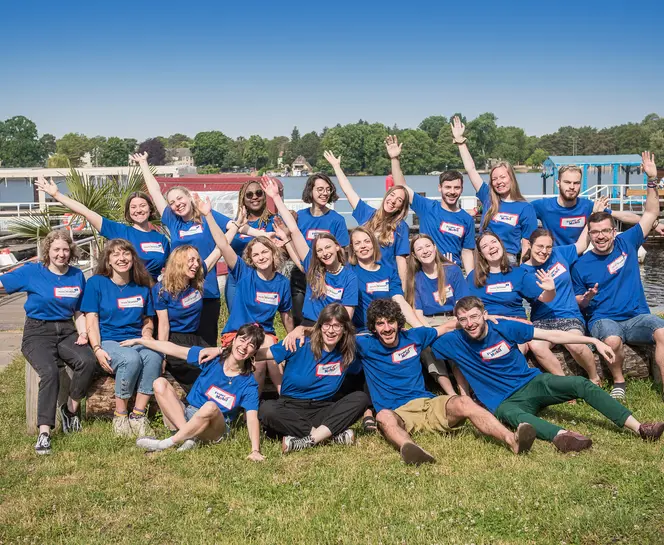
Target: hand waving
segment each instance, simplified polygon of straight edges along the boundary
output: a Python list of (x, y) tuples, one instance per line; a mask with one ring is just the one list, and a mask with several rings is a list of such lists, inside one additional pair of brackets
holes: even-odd
[(143, 164), (147, 165), (148, 153), (146, 152), (142, 152), (144, 153), (138, 153), (130, 154), (129, 157), (130, 160), (139, 165), (143, 165)]
[(261, 186), (269, 197), (273, 199), (280, 197), (279, 193), (279, 189), (277, 185), (271, 178), (267, 176), (263, 176), (261, 179)]
[(333, 153), (328, 150), (323, 153), (324, 157), (328, 162), (334, 169), (338, 169), (340, 168), (341, 156), (335, 157)]
[(59, 192), (57, 185), (51, 180), (45, 180), (44, 176), (40, 175), (35, 183), (35, 185), (39, 191), (43, 191), (50, 196), (53, 197)]
[(595, 285), (584, 293), (583, 298), (588, 302), (589, 302), (597, 295), (598, 291), (598, 283), (595, 284)]
[(398, 158), (400, 156), (402, 149), (402, 144), (399, 143), (396, 135), (388, 135), (385, 140), (386, 149), (389, 157), (392, 159)]
[(555, 290), (555, 283), (554, 279), (548, 272), (541, 270), (537, 270), (536, 274), (537, 278), (537, 284), (542, 290), (549, 291)]
[(211, 201), (209, 197), (205, 197), (204, 201), (201, 197), (200, 197), (198, 193), (194, 193), (194, 202), (196, 206), (202, 215), (207, 216), (211, 213), (212, 209)]
[(610, 198), (606, 195), (600, 195), (594, 202), (593, 209), (593, 213), (598, 212), (602, 212), (608, 208), (610, 208), (609, 202)]
[(645, 151), (641, 154), (642, 158), (642, 168), (649, 178), (657, 178), (657, 169), (655, 161), (655, 155), (647, 151)]
[(465, 127), (461, 120), (458, 116), (455, 116), (451, 125), (453, 137), (455, 141), (462, 141), (464, 137)]

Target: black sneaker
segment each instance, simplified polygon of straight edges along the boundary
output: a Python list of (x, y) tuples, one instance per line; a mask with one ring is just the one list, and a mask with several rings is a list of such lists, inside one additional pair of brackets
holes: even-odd
[(81, 431), (82, 429), (80, 418), (77, 414), (71, 414), (67, 408), (66, 404), (62, 404), (59, 408), (59, 413), (61, 421), (62, 429), (63, 433), (68, 434), (68, 433), (77, 432)]
[(41, 455), (51, 454), (51, 442), (49, 434), (44, 432), (39, 434), (37, 442), (35, 445), (35, 450), (36, 454)]
[(291, 436), (284, 436), (282, 440), (282, 455), (291, 452), (298, 451), (315, 446), (315, 442), (311, 436), (307, 436), (302, 438), (298, 438)]

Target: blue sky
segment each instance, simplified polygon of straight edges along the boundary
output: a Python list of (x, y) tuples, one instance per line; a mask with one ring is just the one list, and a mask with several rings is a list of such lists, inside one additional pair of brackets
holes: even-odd
[(413, 128), (426, 116), (460, 111), (470, 118), (486, 111), (495, 112), (501, 125), (517, 125), (538, 136), (564, 125), (608, 126), (641, 119), (650, 112), (664, 113), (664, 3), (652, 1), (500, 2), (491, 1), (387, 2), (362, 1), (308, 2), (40, 2), (6, 2), (2, 14), (2, 53), (0, 57), (0, 119), (23, 114), (36, 122), (40, 133), (80, 132), (84, 134), (144, 138), (181, 132), (192, 136), (203, 130), (221, 130), (231, 137), (288, 135), (295, 124), (302, 133), (362, 119)]

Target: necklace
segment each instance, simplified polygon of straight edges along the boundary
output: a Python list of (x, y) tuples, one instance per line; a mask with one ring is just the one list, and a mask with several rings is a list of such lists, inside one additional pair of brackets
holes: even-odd
[(340, 263), (339, 262), (338, 268), (334, 271), (329, 271), (331, 275), (332, 274), (335, 275), (339, 273), (343, 268), (343, 265)]

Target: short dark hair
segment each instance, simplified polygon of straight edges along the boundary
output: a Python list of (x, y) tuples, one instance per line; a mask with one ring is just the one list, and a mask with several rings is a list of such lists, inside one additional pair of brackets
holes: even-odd
[(130, 206), (133, 199), (138, 198), (145, 200), (148, 204), (149, 208), (149, 214), (148, 221), (157, 219), (157, 211), (155, 206), (150, 196), (145, 193), (141, 191), (137, 191), (130, 194), (127, 198), (125, 202), (124, 216), (125, 220), (129, 225), (133, 224), (130, 214)]
[(483, 302), (478, 297), (474, 296), (466, 296), (459, 299), (456, 303), (454, 307), (454, 314), (457, 318), (459, 311), (467, 311), (475, 308), (479, 309), (484, 314), (485, 308)]
[(367, 312), (367, 328), (374, 333), (376, 331), (375, 326), (377, 320), (382, 319), (386, 319), (389, 321), (396, 321), (399, 329), (405, 328), (406, 320), (402, 312), (399, 304), (391, 299), (376, 299), (370, 303)]
[(311, 204), (313, 201), (313, 190), (316, 179), (320, 179), (328, 183), (331, 189), (331, 190), (328, 202), (333, 203), (339, 199), (335, 186), (330, 177), (322, 173), (315, 173), (308, 178), (302, 193), (302, 200), (306, 203)]
[[(243, 324), (237, 331), (236, 335), (231, 343), (228, 344), (222, 351), (220, 355), (220, 359), (222, 362), (231, 354), (234, 340), (239, 337), (248, 337), (250, 342), (255, 346), (257, 351), (260, 348), (264, 341), (265, 337), (265, 332), (260, 325), (253, 323)], [(240, 372), (241, 375), (248, 375), (254, 372), (255, 369), (254, 365), (255, 355), (252, 356), (244, 360), (241, 365)]]
[(600, 212), (595, 212), (590, 215), (588, 219), (588, 226), (592, 223), (598, 223), (608, 219), (610, 222), (612, 227), (616, 226), (615, 220), (611, 214), (607, 212), (603, 211), (598, 211)]
[(439, 185), (442, 185), (446, 181), (461, 180), (463, 185), (463, 177), (462, 173), (456, 170), (448, 170), (441, 173), (439, 177)]

